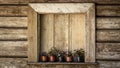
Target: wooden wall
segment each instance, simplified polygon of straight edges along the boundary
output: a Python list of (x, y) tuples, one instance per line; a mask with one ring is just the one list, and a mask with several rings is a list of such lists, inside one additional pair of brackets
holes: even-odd
[(99, 64), (99, 68), (119, 68), (120, 66), (120, 0), (0, 0), (0, 68), (27, 68), (27, 34), (27, 17), (28, 5), (26, 5), (30, 2), (83, 2), (92, 3), (90, 2), (96, 3), (96, 59)]

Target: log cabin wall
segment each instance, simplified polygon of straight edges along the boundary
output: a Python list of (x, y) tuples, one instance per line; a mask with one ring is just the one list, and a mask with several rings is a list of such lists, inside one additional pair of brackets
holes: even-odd
[(78, 3), (76, 2), (83, 3), (95, 3), (96, 5), (96, 60), (99, 64), (99, 68), (120, 68), (120, 0), (82, 0), (0, 0), (0, 68), (26, 68), (28, 67), (27, 62), (27, 43), (27, 19), (28, 3), (31, 2), (69, 2), (73, 2)]

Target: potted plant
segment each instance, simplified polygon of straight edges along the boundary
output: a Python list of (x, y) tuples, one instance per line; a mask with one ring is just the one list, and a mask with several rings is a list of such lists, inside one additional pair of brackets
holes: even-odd
[(64, 51), (58, 50), (57, 59), (58, 57), (58, 62), (63, 62), (64, 60), (64, 56), (65, 52)]
[(41, 59), (39, 59), (43, 62), (47, 62), (48, 61), (48, 57), (46, 52), (43, 52), (41, 55)]
[(80, 49), (80, 56), (81, 60), (79, 61), (84, 62), (85, 56), (85, 51), (82, 49)]
[(74, 58), (74, 62), (84, 62), (84, 50), (82, 49), (77, 49), (79, 50), (74, 50), (73, 54)]
[(72, 62), (72, 53), (69, 51), (67, 51), (65, 55), (65, 58), (66, 62)]
[(81, 57), (80, 56), (80, 50), (74, 50), (73, 52), (73, 56), (74, 62), (80, 62)]
[(55, 62), (56, 60), (57, 53), (57, 49), (54, 47), (52, 47), (48, 53), (49, 55), (49, 61), (51, 62)]

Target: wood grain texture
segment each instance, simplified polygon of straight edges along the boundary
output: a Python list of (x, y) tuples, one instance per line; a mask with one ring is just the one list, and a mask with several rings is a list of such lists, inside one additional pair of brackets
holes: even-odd
[(27, 41), (0, 41), (0, 56), (7, 56), (5, 57), (10, 56), (15, 56), (20, 57), (18, 56), (23, 57), (27, 57), (27, 45), (28, 45)]
[(29, 3), (29, 0), (3, 0), (5, 1), (1, 0), (0, 0), (0, 4), (25, 4)]
[[(97, 27), (95, 28), (100, 29), (120, 29), (120, 18), (116, 17), (111, 17), (113, 18), (109, 17), (97, 17)], [(27, 21), (28, 21), (27, 17), (0, 17), (0, 27), (27, 27)], [(9, 23), (9, 24), (8, 25), (8, 23)]]
[(40, 19), (42, 23), (41, 24), (41, 28), (40, 26), (41, 30), (40, 29), (41, 33), (41, 51), (43, 52), (47, 52), (54, 46), (53, 43), (54, 38), (53, 40), (54, 36), (53, 38), (54, 31), (53, 33), (54, 29), (53, 31), (54, 26), (53, 28), (54, 20), (54, 15), (52, 14), (47, 14), (45, 15), (40, 15), (41, 17), (41, 19)]
[(120, 60), (120, 43), (97, 43), (96, 50), (96, 59), (102, 59), (115, 60)]
[(27, 30), (25, 29), (10, 29), (4, 28), (0, 28), (0, 40), (27, 40)]
[(69, 18), (69, 14), (55, 14), (55, 15), (54, 19), (55, 17), (54, 21), (55, 19), (54, 32), (55, 30), (54, 37), (55, 35), (54, 42), (54, 46), (62, 50), (66, 50), (67, 52), (68, 48), (68, 28)]
[(29, 68), (27, 65), (27, 58), (0, 58), (0, 68)]
[[(0, 10), (1, 12), (0, 12), (0, 16), (27, 16), (27, 10), (28, 10), (28, 6), (19, 6), (19, 5), (18, 6), (17, 5), (16, 6), (14, 5), (12, 6), (10, 5), (10, 6), (0, 6)], [(97, 14), (96, 14), (97, 16), (120, 16), (120, 10), (119, 9), (120, 9), (120, 6), (119, 5), (107, 5), (107, 6), (106, 5), (96, 5), (97, 7), (96, 7), (96, 10), (97, 12), (96, 12)], [(61, 12), (61, 11), (64, 12), (64, 11), (67, 11), (67, 9), (63, 11), (63, 10), (60, 11), (59, 9), (59, 12)], [(72, 13), (74, 10), (71, 10)], [(57, 8), (56, 10), (58, 10)], [(42, 10), (43, 10), (43, 7)], [(76, 9), (76, 10), (78, 10)], [(82, 12), (82, 10), (81, 11)], [(44, 12), (44, 13), (46, 13)], [(36, 7), (36, 6), (35, 6)], [(62, 6), (61, 6), (62, 7)], [(49, 9), (49, 8), (48, 8)], [(45, 9), (44, 9), (45, 10)], [(54, 10), (55, 10), (55, 9)], [(69, 9), (70, 10), (70, 9)], [(58, 11), (57, 12), (58, 12)]]
[(116, 17), (111, 18), (109, 17), (97, 17), (97, 27), (96, 25), (97, 29), (120, 29), (120, 18)]
[[(119, 4), (120, 2), (119, 0), (114, 1), (112, 0), (103, 0), (105, 1), (97, 0), (46, 0), (49, 2), (69, 2), (82, 3), (91, 3), (104, 4)], [(37, 1), (38, 0), (36, 0), (36, 1)]]
[(87, 12), (86, 19), (86, 35), (87, 33), (86, 38), (86, 42), (85, 51), (86, 51), (85, 56), (86, 60), (85, 58), (86, 62), (95, 62), (96, 61), (95, 58), (95, 39), (96, 41), (95, 37), (96, 33), (95, 35), (95, 4), (93, 4), (89, 9)]
[(69, 65), (65, 64), (63, 65), (57, 64), (55, 65), (51, 64), (45, 65), (47, 64), (42, 64), (40, 65), (30, 65), (30, 68), (40, 68), (38, 67), (45, 68), (97, 68), (97, 65), (95, 64), (84, 64), (86, 65), (82, 64), (72, 64), (74, 65), (70, 64), (72, 65), (68, 64)]
[(120, 40), (120, 30), (98, 30), (97, 33), (97, 41), (100, 42), (102, 41), (107, 42), (119, 42)]
[(91, 3), (104, 4), (120, 4), (120, 1), (118, 0), (103, 0), (105, 1), (97, 0), (3, 0), (5, 1), (1, 0), (0, 0), (0, 4), (27, 4), (31, 2), (38, 2), (36, 3), (40, 2), (38, 3), (42, 2), (46, 3), (44, 2), (73, 2), (77, 3), (77, 2), (81, 3), (86, 2), (84, 3), (89, 3), (93, 2)]
[(99, 63), (98, 67), (101, 68), (119, 68), (120, 66), (120, 61), (96, 61)]
[(16, 6), (12, 5), (14, 6), (8, 5), (10, 6), (0, 6), (0, 16), (27, 16), (27, 12), (28, 8), (27, 6), (21, 6), (17, 5), (19, 6)]
[(92, 3), (79, 3), (73, 4), (75, 3), (68, 3), (70, 4), (66, 3), (30, 3), (29, 6), (34, 9), (37, 13), (41, 14), (50, 13), (83, 13), (87, 12), (89, 8), (94, 4)]
[[(28, 19), (28, 62), (38, 62), (40, 47), (39, 48), (40, 44), (39, 42), (40, 42), (39, 38), (40, 40), (40, 36), (37, 36), (41, 34), (39, 33), (40, 31), (40, 27), (36, 27), (39, 26), (40, 26), (40, 21), (37, 20), (41, 18), (38, 18), (38, 15), (30, 6), (29, 9), (28, 16), (29, 14)], [(40, 17), (40, 16), (39, 15), (39, 17)], [(33, 54), (34, 54), (34, 55), (33, 56)]]
[(27, 27), (27, 17), (0, 17), (0, 27)]
[(80, 49), (81, 48), (85, 50), (86, 40), (86, 29), (85, 18), (85, 14), (70, 14), (70, 22), (69, 20), (70, 24), (70, 32), (69, 30), (70, 36), (69, 35), (70, 38), (69, 39), (71, 44), (70, 45), (72, 51), (76, 49)]
[(105, 6), (106, 5), (98, 5), (96, 8), (97, 12), (97, 16), (120, 16), (120, 5), (111, 5), (113, 6), (109, 5)]

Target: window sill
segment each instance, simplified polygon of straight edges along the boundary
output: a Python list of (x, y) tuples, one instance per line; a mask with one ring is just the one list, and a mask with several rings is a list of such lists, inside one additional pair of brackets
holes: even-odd
[(97, 65), (97, 63), (91, 63), (93, 62), (89, 63), (85, 62), (86, 63), (82, 62), (77, 62), (79, 63), (75, 62), (38, 62), (34, 63), (30, 62), (27, 64), (32, 65)]

